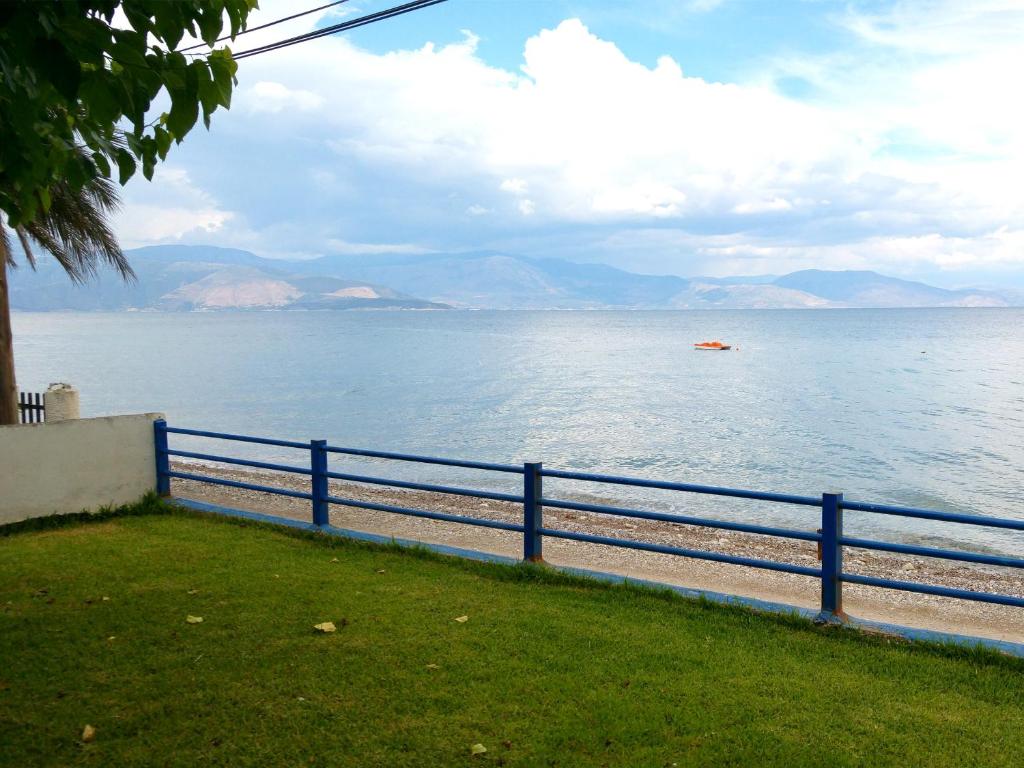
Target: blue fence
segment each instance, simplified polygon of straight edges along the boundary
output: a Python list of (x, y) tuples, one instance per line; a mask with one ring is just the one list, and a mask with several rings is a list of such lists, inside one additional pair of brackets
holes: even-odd
[[(252, 490), (310, 501), (312, 522), (320, 527), (328, 524), (331, 504), (522, 533), (524, 560), (541, 562), (545, 537), (578, 541), (706, 560), (801, 575), (820, 580), (822, 622), (843, 619), (842, 588), (844, 583), (871, 586), (1024, 608), (1024, 598), (844, 572), (843, 555), (846, 547), (1021, 569), (1024, 559), (851, 537), (843, 534), (843, 518), (849, 511), (1024, 531), (1024, 521), (844, 500), (842, 493), (801, 496), (543, 468), (542, 463), (499, 464), (331, 446), (321, 439), (306, 443), (171, 427), (161, 420), (154, 423), (158, 493), (168, 496), (172, 478)], [(816, 508), (820, 514), (820, 528), (813, 532), (549, 498), (543, 492), (544, 478), (553, 478), (746, 499)], [(573, 510), (609, 516), (648, 520), (770, 536), (818, 544), (820, 568), (552, 528), (544, 525), (544, 508)], [(329, 456), (333, 454), (464, 468), (522, 476), (522, 495), (329, 471)], [(522, 504), (521, 524), (331, 496), (329, 491), (329, 479)], [(169, 448), (169, 433), (309, 451), (309, 466), (294, 466)], [(304, 492), (188, 472), (171, 471), (171, 456), (309, 476), (309, 492)]]

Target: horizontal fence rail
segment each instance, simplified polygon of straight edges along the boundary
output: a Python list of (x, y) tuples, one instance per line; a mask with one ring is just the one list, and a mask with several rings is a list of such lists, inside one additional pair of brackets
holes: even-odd
[[(844, 513), (856, 512), (1024, 531), (1024, 521), (845, 500), (840, 492), (806, 496), (544, 468), (541, 463), (504, 464), (332, 446), (323, 440), (300, 442), (173, 427), (161, 420), (154, 423), (156, 455), (157, 492), (169, 496), (171, 479), (180, 479), (250, 490), (310, 501), (313, 524), (328, 526), (330, 506), (334, 505), (474, 526), (522, 534), (524, 561), (543, 561), (543, 538), (554, 538), (750, 567), (816, 578), (820, 585), (820, 621), (843, 621), (842, 586), (846, 583), (1024, 608), (1024, 598), (850, 573), (843, 569), (844, 549), (863, 549), (1024, 570), (1024, 559), (844, 536), (843, 529)], [(743, 499), (816, 508), (820, 513), (815, 532), (545, 497), (543, 487), (545, 478)], [(619, 518), (638, 519), (775, 537), (816, 544), (820, 567), (815, 567), (547, 527), (544, 523), (544, 508), (571, 510)], [(329, 456), (336, 455), (443, 466), (522, 476), (522, 494), (517, 494), (330, 471)], [(504, 502), (522, 506), (520, 522), (496, 520), (333, 496), (329, 488), (329, 480)], [(294, 449), (308, 452), (308, 466), (273, 463), (222, 455), (168, 448), (168, 436), (172, 434)], [(189, 472), (171, 471), (171, 456), (309, 477), (309, 492)]]
[(543, 476), (608, 484), (688, 492), (694, 493), (809, 506), (820, 506), (821, 498), (725, 488), (712, 486), (651, 480), (640, 478), (615, 476), (558, 470), (543, 470)]
[(413, 490), (509, 502), (523, 503), (524, 498), (518, 495), (447, 486), (403, 481), (351, 474), (328, 472), (327, 478), (363, 484), (371, 484)]
[(356, 456), (449, 466), (507, 473), (522, 474), (524, 470), (521, 466), (470, 461), (396, 453), (378, 451), (327, 446), (326, 450), (331, 453), (335, 453)]
[[(544, 498), (541, 505), (548, 507), (590, 512), (600, 514), (697, 526), (704, 526), (707, 521), (702, 518), (666, 513), (662, 513), (611, 506)], [(821, 540), (821, 534), (788, 529), (783, 529), (752, 524), (736, 523), (724, 521), (715, 521), (714, 527), (725, 530), (817, 542)]]

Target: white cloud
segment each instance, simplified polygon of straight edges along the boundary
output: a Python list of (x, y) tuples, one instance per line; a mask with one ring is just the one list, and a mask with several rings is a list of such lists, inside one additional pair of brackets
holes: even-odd
[(837, 244), (786, 246), (762, 244), (732, 237), (706, 241), (696, 248), (710, 263), (719, 265), (716, 272), (726, 275), (736, 270), (746, 273), (767, 272), (784, 272), (827, 265), (835, 269), (874, 269), (893, 274), (914, 274), (921, 268), (936, 268), (941, 271), (957, 271), (966, 266), (979, 267), (1002, 267), (1019, 264), (1024, 253), (1024, 230), (1000, 229), (974, 237), (953, 237), (936, 234), (917, 236), (884, 236)]
[(649, 215), (660, 218), (678, 216), (687, 199), (685, 193), (670, 185), (650, 181), (637, 182), (627, 186), (608, 188), (594, 195), (592, 207), (595, 212), (621, 213), (626, 212), (636, 214)]
[(882, 10), (860, 11), (854, 6), (848, 6), (840, 20), (841, 24), (860, 37), (874, 44), (920, 53), (944, 55), (955, 54), (974, 54), (980, 50), (1020, 45), (1020, 16), (1024, 6), (1019, 0), (972, 0), (968, 3), (961, 0), (919, 0), (910, 2), (897, 2)]
[(513, 178), (503, 180), (499, 186), (499, 190), (516, 194), (525, 194), (529, 188), (527, 182), (522, 179)]
[(219, 231), (234, 217), (233, 213), (220, 207), (212, 197), (195, 186), (184, 169), (172, 166), (158, 166), (152, 184), (136, 178), (125, 192), (125, 205), (116, 216), (115, 225), (123, 246), (130, 247), (180, 239), (191, 234), (210, 235)]
[[(409, 252), (446, 247), (458, 221), (470, 248), (510, 237), (527, 216), (545, 227), (595, 233), (584, 239), (595, 243), (612, 227), (623, 237), (603, 241), (611, 260), (613, 246), (628, 251), (630, 233), (669, 232), (663, 239), (637, 235), (634, 241), (655, 243), (669, 272), (684, 252), (728, 264), (761, 264), (770, 272), (803, 259), (832, 264), (929, 264), (952, 270), (976, 264), (1024, 265), (1018, 234), (1024, 225), (1024, 102), (1015, 96), (1017, 73), (1024, 70), (1024, 13), (1020, 2), (981, 0), (971, 3), (904, 1), (885, 13), (842, 12), (833, 21), (849, 33), (854, 47), (824, 56), (787, 56), (744, 83), (716, 83), (685, 74), (679, 62), (665, 56), (645, 67), (571, 18), (526, 40), (519, 72), (488, 65), (478, 53), (478, 38), (468, 31), (458, 43), (378, 54), (361, 49), (344, 37), (330, 37), (239, 62), (239, 108), (217, 120), (211, 138), (226, 148), (244, 137), (247, 155), (231, 157), (233, 163), (249, 163), (254, 149), (264, 158), (266, 184), (278, 184), (284, 174), (310, 182), (290, 187), (291, 195), (309, 194), (309, 205), (295, 205), (296, 214), (311, 217), (277, 229), (289, 247), (314, 253), (326, 246), (340, 252)], [(246, 36), (246, 48), (298, 33), (313, 25), (310, 17)], [(789, 99), (778, 84), (790, 76), (812, 84), (812, 98)], [(223, 226), (220, 207), (209, 202), (183, 208), (208, 214), (198, 226)], [(243, 210), (251, 190), (241, 190), (229, 206)], [(245, 218), (260, 233), (261, 212), (250, 211)]]
[(380, 243), (369, 243), (349, 242), (344, 240), (331, 238), (326, 243), (326, 250), (331, 253), (343, 255), (368, 254), (422, 254), (431, 252), (427, 249), (413, 244), (400, 243), (396, 244)]
[(1019, 89), (1019, 72), (1024, 70), (1024, 3), (1019, 0), (933, 0), (896, 3), (883, 12), (866, 12), (850, 7), (837, 22), (856, 37), (857, 47), (843, 54), (788, 57), (775, 62), (773, 77), (795, 76), (814, 84), (815, 106), (857, 126), (874, 148), (868, 169), (906, 183), (908, 191), (915, 185), (930, 185), (932, 202), (959, 214), (968, 209), (981, 230), (1024, 216), (1024, 194), (1016, 180), (1024, 170), (1024, 102), (1012, 95)]
[(761, 199), (742, 202), (733, 207), (732, 211), (739, 214), (749, 214), (791, 210), (794, 206), (790, 201), (780, 197), (774, 197), (770, 199)]
[[(363, 12), (361, 8), (348, 4), (343, 5), (334, 5), (325, 11), (319, 18), (323, 20), (331, 20), (336, 22), (349, 17), (358, 15)], [(264, 8), (268, 5), (264, 1), (260, 6)]]
[[(816, 183), (816, 179), (855, 177), (868, 152), (856, 130), (828, 114), (785, 99), (768, 88), (717, 84), (684, 75), (676, 62), (664, 56), (653, 69), (630, 61), (617, 47), (592, 35), (578, 20), (568, 20), (527, 40), (522, 75), (489, 66), (477, 56), (474, 36), (452, 45), (377, 55), (358, 49), (343, 38), (283, 51), (273, 62), (274, 76), (283, 83), (302, 83), (323, 98), (323, 105), (310, 113), (302, 133), (319, 134), (339, 155), (429, 171), (437, 180), (493, 179), (500, 191), (530, 197), (551, 218), (568, 221), (593, 221), (612, 216), (688, 216), (729, 211), (753, 197), (783, 197), (778, 190)], [(259, 58), (242, 62), (239, 78), (259, 77), (271, 67)], [(319, 76), (311, 81), (306, 74), (315, 68)]]
[(688, 9), (694, 12), (701, 13), (709, 12), (716, 9), (723, 4), (724, 0), (689, 0)]
[(302, 89), (290, 89), (281, 83), (269, 81), (261, 81), (248, 88), (242, 90), (238, 98), (240, 106), (254, 112), (263, 112), (278, 113), (287, 109), (294, 109), (304, 111), (312, 111), (322, 106), (326, 102), (323, 97), (310, 91)]

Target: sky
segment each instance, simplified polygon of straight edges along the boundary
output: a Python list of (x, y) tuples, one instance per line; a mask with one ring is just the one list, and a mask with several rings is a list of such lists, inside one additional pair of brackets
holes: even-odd
[[(944, 286), (1024, 286), (1024, 105), (1018, 80), (1024, 69), (1024, 0), (913, 0), (882, 2), (807, 0), (453, 0), (393, 19), (240, 61), (232, 108), (215, 114), (209, 132), (199, 126), (171, 153), (150, 184), (141, 178), (128, 183), (116, 228), (126, 248), (167, 242), (239, 247), (273, 258), (305, 258), (328, 254), (432, 253), (486, 250), (603, 263), (638, 272), (687, 276), (781, 274), (799, 269), (869, 269)], [(241, 38), (231, 46), (236, 52), (399, 4), (388, 0), (354, 0)], [(327, 0), (262, 0), (250, 27), (322, 4)]]

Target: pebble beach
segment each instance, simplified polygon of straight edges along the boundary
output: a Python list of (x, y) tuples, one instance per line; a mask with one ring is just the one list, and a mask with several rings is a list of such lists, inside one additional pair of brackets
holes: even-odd
[[(798, 575), (548, 537), (544, 544), (544, 560), (549, 563), (813, 609), (818, 606), (818, 580)], [(844, 585), (844, 608), (850, 615), (869, 620), (1014, 642), (1024, 642), (1024, 616), (1015, 608), (856, 585)], [(544, 513), (546, 527), (817, 567), (817, 549), (814, 543), (691, 526), (547, 508)], [(348, 507), (331, 506), (331, 524), (339, 528), (514, 557), (522, 556), (521, 534)], [(848, 572), (964, 589), (1024, 596), (1024, 579), (1015, 572), (934, 559), (846, 549), (843, 565)], [(332, 481), (330, 494), (337, 497), (510, 522), (521, 521), (522, 507), (511, 503)], [(309, 501), (225, 486), (174, 478), (172, 495), (231, 508), (294, 519), (310, 520)], [(308, 480), (271, 473), (181, 462), (174, 465), (176, 471), (199, 472), (227, 479), (297, 490), (308, 490)]]

